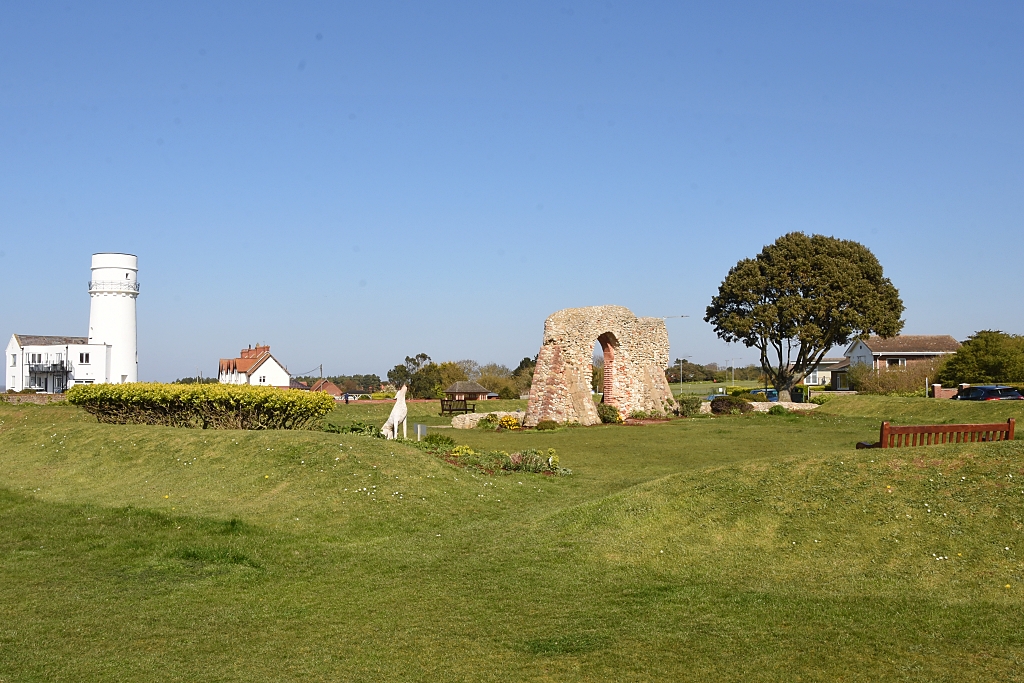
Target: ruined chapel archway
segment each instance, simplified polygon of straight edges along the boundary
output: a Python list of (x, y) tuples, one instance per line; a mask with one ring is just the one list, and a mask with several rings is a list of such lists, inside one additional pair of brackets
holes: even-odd
[(539, 353), (524, 424), (532, 427), (542, 420), (553, 420), (560, 423), (575, 422), (586, 425), (597, 424), (600, 420), (591, 395), (592, 361), (596, 341), (600, 343), (604, 360), (604, 388), (605, 402), (615, 406), (624, 416), (636, 411), (664, 411), (672, 400), (664, 372), (669, 360), (668, 336), (663, 320), (658, 318), (638, 318), (628, 309), (618, 305), (559, 310), (545, 321), (544, 339)]

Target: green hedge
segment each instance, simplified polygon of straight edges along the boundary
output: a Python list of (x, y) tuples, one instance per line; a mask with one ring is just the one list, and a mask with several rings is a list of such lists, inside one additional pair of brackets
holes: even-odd
[(102, 423), (121, 424), (147, 424), (194, 428), (263, 430), (268, 429), (316, 429), (334, 406), (334, 399), (326, 393), (241, 385), (195, 384), (128, 383), (112, 384), (76, 385), (66, 392), (68, 402), (82, 407)]

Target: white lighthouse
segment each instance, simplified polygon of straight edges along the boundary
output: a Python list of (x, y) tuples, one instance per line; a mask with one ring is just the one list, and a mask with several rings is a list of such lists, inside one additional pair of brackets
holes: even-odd
[(102, 381), (113, 383), (138, 382), (138, 370), (136, 318), (136, 302), (139, 292), (139, 284), (137, 278), (137, 255), (114, 253), (97, 253), (92, 256), (92, 274), (89, 289), (91, 303), (90, 312), (88, 343), (106, 345), (106, 376)]

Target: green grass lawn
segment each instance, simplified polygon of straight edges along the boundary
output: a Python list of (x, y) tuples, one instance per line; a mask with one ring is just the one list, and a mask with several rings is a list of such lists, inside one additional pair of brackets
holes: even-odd
[[(455, 468), (409, 445), (355, 436), (309, 432), (240, 432), (101, 425), (71, 406), (0, 406), (0, 681), (475, 680), (687, 680), (820, 681), (884, 679), (921, 681), (1020, 680), (1024, 663), (1024, 442), (856, 451), (854, 442), (876, 438), (880, 418), (902, 423), (1000, 421), (1023, 412), (1015, 405), (854, 396), (834, 399), (811, 416), (741, 416), (677, 420), (660, 424), (511, 432), (444, 430), (473, 449), (555, 448), (572, 477), (519, 474), (490, 476)], [(336, 409), (330, 422), (384, 421), (390, 404), (353, 404)], [(437, 404), (410, 404), (410, 421), (438, 425)], [(490, 410), (525, 406), (513, 401), (487, 403)]]

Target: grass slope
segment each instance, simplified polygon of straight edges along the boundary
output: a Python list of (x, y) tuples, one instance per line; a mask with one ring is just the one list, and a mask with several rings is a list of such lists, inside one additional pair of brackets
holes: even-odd
[[(555, 447), (574, 477), (474, 476), (406, 446), (349, 435), (202, 431), (99, 425), (74, 409), (58, 406), (0, 407), (0, 680), (486, 680), (870, 680), (1010, 680), (1020, 676), (1023, 638), (1021, 539), (1024, 529), (1024, 445), (1016, 443), (855, 452), (851, 445), (878, 426), (869, 406), (837, 403), (813, 417), (748, 416), (528, 433), (449, 432), (476, 448)], [(899, 405), (907, 415), (921, 413), (911, 398)]]

